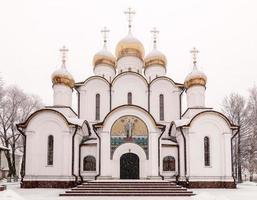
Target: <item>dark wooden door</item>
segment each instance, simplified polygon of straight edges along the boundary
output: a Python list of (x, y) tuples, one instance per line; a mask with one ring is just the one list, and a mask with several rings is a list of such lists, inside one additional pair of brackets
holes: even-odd
[(127, 154), (123, 154), (120, 159), (120, 179), (139, 179), (139, 158), (136, 154), (132, 153), (125, 153)]

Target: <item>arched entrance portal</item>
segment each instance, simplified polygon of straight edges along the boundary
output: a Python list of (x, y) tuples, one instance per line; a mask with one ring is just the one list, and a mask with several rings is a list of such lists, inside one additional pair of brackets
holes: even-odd
[(125, 153), (127, 154), (123, 154), (120, 158), (120, 179), (139, 179), (139, 158), (136, 154), (132, 153)]

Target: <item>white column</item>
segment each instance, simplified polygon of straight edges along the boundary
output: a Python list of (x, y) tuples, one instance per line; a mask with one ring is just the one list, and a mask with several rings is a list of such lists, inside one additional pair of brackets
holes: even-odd
[(158, 173), (158, 147), (159, 149), (158, 142), (158, 138), (159, 134), (156, 132), (150, 132), (149, 135), (149, 155), (150, 163), (151, 167), (149, 167), (150, 173), (151, 178), (159, 178)]
[(101, 168), (101, 174), (99, 178), (97, 179), (106, 179), (110, 178), (111, 174), (110, 173), (110, 167), (111, 169), (110, 162), (110, 137), (109, 132), (102, 132), (100, 133), (101, 141), (101, 150), (100, 155), (101, 153), (101, 164), (100, 162)]
[(233, 178), (232, 177), (232, 171), (231, 154), (231, 133), (224, 133), (224, 165), (225, 163), (224, 170), (224, 176), (229, 177)]

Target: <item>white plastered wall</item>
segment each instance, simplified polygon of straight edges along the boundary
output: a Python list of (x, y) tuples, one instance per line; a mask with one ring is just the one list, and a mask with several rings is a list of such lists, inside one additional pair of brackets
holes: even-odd
[[(199, 181), (203, 180), (208, 181), (233, 181), (232, 177), (231, 164), (231, 140), (230, 140), (232, 132), (227, 122), (219, 115), (215, 113), (203, 113), (196, 117), (191, 124), (188, 130), (186, 135), (187, 141), (187, 153), (188, 175), (192, 181)], [(204, 138), (205, 136), (209, 137), (210, 141), (210, 166), (204, 166)]]
[[(110, 89), (107, 81), (102, 78), (98, 77), (94, 77), (86, 82), (83, 86), (79, 87), (80, 97), (80, 118), (85, 119), (90, 123), (95, 123), (103, 120), (104, 118), (110, 110), (110, 106), (109, 104), (110, 98), (109, 91)], [(100, 93), (100, 120), (98, 121), (95, 120), (95, 113), (96, 105), (95, 107), (96, 101), (96, 94)]]
[[(169, 80), (163, 78), (159, 78), (152, 82), (150, 86), (150, 112), (158, 123), (160, 123), (165, 124), (168, 128), (169, 126), (171, 121), (179, 119), (180, 111), (180, 103), (179, 96), (181, 92), (181, 90), (177, 87)], [(160, 113), (159, 109), (160, 107), (159, 102), (159, 98), (160, 94), (164, 94), (164, 121), (160, 121)]]
[(133, 56), (125, 56), (118, 59), (117, 64), (117, 73), (119, 73), (127, 71), (131, 71), (135, 72), (142, 73), (143, 63), (143, 62), (140, 58)]
[[(86, 144), (82, 146), (81, 149), (81, 175), (82, 175), (84, 180), (90, 179), (94, 179), (95, 177), (98, 173), (99, 169), (99, 164), (98, 147), (98, 141), (94, 140), (91, 140), (84, 143)], [(84, 171), (83, 168), (83, 159), (87, 156), (91, 156), (95, 157), (96, 161), (96, 170), (94, 171)]]
[(196, 85), (194, 86), (193, 86), (187, 89), (186, 93), (187, 95), (187, 106), (188, 108), (195, 107), (204, 107), (205, 105), (205, 88), (204, 86)]
[(55, 84), (53, 87), (53, 105), (58, 106), (67, 106), (71, 107), (72, 105), (72, 89), (69, 87), (65, 85), (61, 84)]
[[(71, 129), (66, 122), (63, 117), (56, 113), (48, 111), (43, 111), (32, 118), (27, 127), (25, 132), (26, 136), (26, 173), (25, 179), (32, 180), (73, 180), (71, 173), (71, 168), (72, 136), (74, 132), (74, 129)], [(53, 166), (47, 165), (47, 156), (48, 136), (53, 134), (54, 140)]]
[(165, 67), (158, 65), (152, 65), (148, 67), (147, 67), (144, 72), (147, 80), (150, 81), (156, 78), (157, 77), (161, 76), (165, 76), (166, 72), (166, 71)]
[(114, 79), (112, 89), (112, 109), (121, 105), (127, 104), (127, 95), (130, 91), (132, 94), (132, 104), (137, 105), (146, 109), (147, 109), (148, 105), (148, 88), (147, 83), (145, 79), (139, 75), (135, 73), (128, 73), (130, 72), (119, 75)]
[[(144, 121), (147, 126), (149, 133), (149, 159), (146, 163), (148, 167), (144, 167), (145, 163), (141, 165), (140, 170), (140, 177), (143, 178), (147, 177), (150, 178), (154, 178), (158, 177), (158, 138), (160, 134), (160, 130), (155, 127), (153, 119), (144, 111), (137, 107), (126, 106), (118, 109), (114, 111), (106, 119), (103, 129), (99, 130), (99, 134), (101, 138), (101, 150), (102, 148), (101, 157), (101, 177), (98, 178), (117, 178), (117, 173), (118, 161), (121, 157), (115, 157), (115, 161), (113, 158), (111, 161), (110, 148), (110, 131), (113, 124), (116, 120), (123, 116), (132, 115), (137, 117)], [(131, 152), (139, 153), (140, 164), (145, 158), (137, 147), (134, 145), (129, 146)], [(128, 150), (128, 146), (124, 144), (120, 147), (120, 152), (125, 152), (125, 150)], [(121, 156), (121, 153), (116, 153), (116, 150), (113, 154)]]
[(94, 71), (95, 75), (104, 77), (105, 78), (109, 81), (110, 81), (114, 78), (115, 74), (115, 69), (111, 66), (104, 64), (100, 64), (94, 67)]

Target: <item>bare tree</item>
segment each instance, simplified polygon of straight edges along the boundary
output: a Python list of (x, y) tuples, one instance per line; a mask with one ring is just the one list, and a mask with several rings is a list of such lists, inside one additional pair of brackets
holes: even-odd
[(240, 126), (240, 129), (233, 143), (233, 163), (235, 167), (234, 169), (238, 182), (242, 182), (242, 151), (244, 150), (242, 144), (242, 140), (243, 136), (246, 131), (247, 127), (246, 112), (246, 101), (244, 97), (236, 93), (231, 93), (229, 96), (225, 97), (224, 101), (223, 102), (222, 111), (231, 121), (233, 123)]
[(14, 86), (5, 89), (3, 97), (0, 103), (0, 138), (3, 145), (10, 149), (10, 151), (5, 151), (5, 154), (9, 168), (9, 172), (8, 176), (17, 177), (15, 158), (17, 148), (18, 149), (22, 149), (22, 140), (21, 135), (16, 128), (16, 124), (21, 122), (25, 120), (30, 114), (41, 107), (41, 102), (38, 97), (33, 96), (25, 94), (22, 90)]
[(250, 181), (254, 180), (253, 179), (253, 174), (257, 172), (257, 87), (255, 86), (249, 90), (249, 97), (247, 107), (247, 114), (248, 128), (246, 134), (244, 146), (246, 150), (243, 155), (245, 159), (244, 161), (245, 165), (248, 170), (250, 174)]

